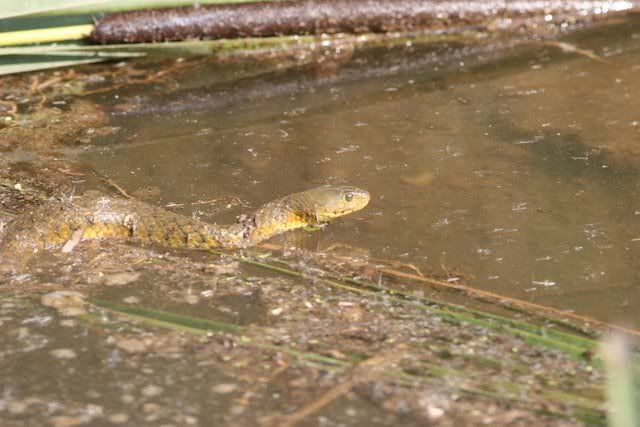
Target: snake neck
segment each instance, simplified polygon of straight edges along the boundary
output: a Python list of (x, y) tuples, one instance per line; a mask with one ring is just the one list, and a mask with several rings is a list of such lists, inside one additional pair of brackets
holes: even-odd
[(246, 247), (254, 245), (275, 235), (288, 231), (304, 227), (317, 222), (314, 217), (283, 200), (278, 200), (265, 205), (252, 214), (239, 217), (237, 224), (225, 225), (211, 225), (209, 233), (224, 247)]

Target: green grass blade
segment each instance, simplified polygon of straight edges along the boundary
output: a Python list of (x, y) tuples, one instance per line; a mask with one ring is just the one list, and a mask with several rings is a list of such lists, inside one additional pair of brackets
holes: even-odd
[[(0, 55), (21, 55), (44, 54), (60, 51), (71, 52), (92, 52), (96, 53), (109, 52), (142, 53), (150, 55), (206, 55), (218, 52), (238, 50), (267, 49), (299, 45), (313, 42), (316, 38), (312, 36), (279, 36), (275, 37), (248, 38), (238, 39), (196, 40), (176, 42), (150, 43), (103, 45), (77, 44), (58, 44), (35, 46), (6, 47), (0, 50)], [(14, 37), (7, 33), (0, 33), (0, 46), (13, 46), (20, 38)]]
[[(330, 286), (375, 297), (402, 304), (409, 304), (414, 307), (426, 310), (446, 319), (457, 322), (465, 322), (477, 325), (519, 337), (529, 343), (539, 345), (562, 352), (575, 359), (583, 360), (592, 356), (593, 350), (597, 347), (597, 343), (589, 338), (562, 332), (519, 321), (453, 304), (437, 302), (423, 298), (417, 298), (396, 290), (383, 289), (377, 286), (349, 279), (347, 283), (322, 277), (316, 279), (320, 282)], [(258, 261), (245, 257), (235, 257), (241, 262), (295, 277), (304, 277), (304, 273), (282, 266), (276, 266), (264, 261)], [(211, 250), (210, 252), (221, 254), (225, 252)]]
[[(234, 333), (238, 334), (248, 331), (244, 326), (176, 314), (169, 312), (133, 306), (120, 304), (98, 299), (93, 299), (88, 301), (97, 307), (103, 308), (123, 315), (129, 318), (143, 322), (150, 325), (197, 335), (204, 335), (212, 331)], [(239, 344), (268, 351), (285, 353), (303, 360), (335, 366), (351, 366), (350, 362), (341, 360), (315, 353), (301, 351), (282, 346), (265, 343), (257, 342), (248, 337), (239, 336)]]
[(0, 12), (0, 19), (4, 19), (35, 14), (48, 13), (68, 13), (72, 9), (76, 10), (81, 8), (96, 11), (100, 7), (106, 7), (108, 3), (113, 3), (113, 1), (105, 0), (3, 0), (2, 5), (2, 9)]
[(126, 314), (141, 317), (198, 330), (205, 331), (234, 332), (242, 332), (246, 330), (244, 327), (237, 325), (181, 315), (175, 314), (168, 312), (114, 303), (103, 300), (90, 300), (91, 303), (99, 307), (104, 308)]
[(48, 43), (73, 40), (80, 40), (86, 38), (91, 31), (94, 25), (77, 25), (39, 29), (33, 29), (18, 31), (4, 32), (0, 33), (0, 47), (5, 46), (10, 46), (26, 44), (43, 43)]
[(603, 342), (602, 350), (607, 376), (607, 395), (609, 406), (609, 426), (614, 427), (631, 427), (638, 426), (640, 421), (640, 412), (637, 407), (640, 403), (637, 388), (638, 377), (634, 371), (632, 354), (628, 338), (621, 335), (611, 335)]
[(200, 4), (212, 4), (245, 2), (253, 0), (200, 0), (196, 2), (192, 0), (3, 0), (2, 7), (2, 11), (0, 11), (0, 19), (4, 19), (32, 15), (89, 14), (106, 13), (153, 8), (159, 8), (183, 6), (190, 6), (195, 3)]
[(40, 70), (63, 67), (87, 64), (99, 62), (107, 60), (109, 58), (97, 58), (80, 58), (63, 60), (41, 61), (33, 61), (21, 63), (10, 64), (0, 64), (0, 75), (6, 75)]
[[(259, 0), (200, 0), (196, 1), (192, 0), (108, 0), (107, 2), (95, 4), (89, 4), (80, 6), (76, 5), (72, 8), (54, 8), (47, 11), (46, 15), (53, 15), (62, 13), (69, 14), (79, 14), (96, 13), (101, 12), (108, 13), (153, 8), (160, 8), (184, 6), (191, 6), (195, 4), (214, 4), (235, 3), (257, 1)], [(64, 4), (67, 0), (53, 0), (53, 1)], [(268, 1), (278, 1), (276, 0), (265, 0)]]

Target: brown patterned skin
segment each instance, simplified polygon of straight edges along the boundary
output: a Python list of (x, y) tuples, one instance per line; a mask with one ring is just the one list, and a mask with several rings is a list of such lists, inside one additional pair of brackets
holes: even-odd
[(310, 225), (316, 225), (361, 209), (368, 204), (370, 197), (368, 192), (350, 187), (322, 187), (283, 197), (266, 204), (251, 214), (242, 216), (236, 224), (224, 225), (210, 224), (134, 200), (111, 197), (92, 191), (73, 201), (52, 201), (14, 220), (7, 225), (0, 247), (0, 254), (20, 253), (61, 247), (73, 238), (81, 240), (100, 239), (120, 239), (142, 244), (154, 244), (177, 248), (205, 249), (219, 247), (234, 248), (254, 245), (276, 234)]
[(267, 1), (146, 10), (111, 14), (99, 19), (90, 36), (95, 43), (135, 43), (186, 40), (198, 38), (227, 38), (334, 33), (359, 33), (376, 32), (381, 33), (424, 30), (433, 31), (458, 31), (470, 28), (483, 29), (499, 28), (515, 31), (526, 28), (570, 25), (604, 19), (607, 15), (638, 9), (638, 0), (393, 0), (286, 0), (277, 2)]

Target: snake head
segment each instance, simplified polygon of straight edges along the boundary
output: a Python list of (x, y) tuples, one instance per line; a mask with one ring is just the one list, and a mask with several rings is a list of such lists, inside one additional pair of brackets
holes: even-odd
[(370, 195), (367, 191), (352, 187), (321, 187), (307, 192), (313, 202), (315, 211), (313, 215), (318, 223), (326, 222), (330, 220), (359, 210), (365, 207), (368, 203), (370, 199)]

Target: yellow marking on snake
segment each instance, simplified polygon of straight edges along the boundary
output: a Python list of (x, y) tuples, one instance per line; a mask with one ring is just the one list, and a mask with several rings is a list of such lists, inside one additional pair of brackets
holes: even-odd
[(72, 237), (77, 230), (82, 230), (82, 240), (101, 239), (124, 239), (143, 244), (156, 244), (168, 247), (202, 249), (218, 247), (235, 248), (252, 246), (279, 233), (307, 226), (320, 224), (364, 208), (370, 200), (369, 192), (351, 187), (322, 187), (289, 195), (266, 204), (251, 214), (241, 216), (235, 224), (223, 225), (210, 224), (134, 200), (109, 197), (94, 191), (88, 192), (77, 200), (64, 202), (52, 201), (12, 221), (8, 226), (0, 243), (0, 253), (15, 252), (26, 249), (37, 250), (60, 247)]

